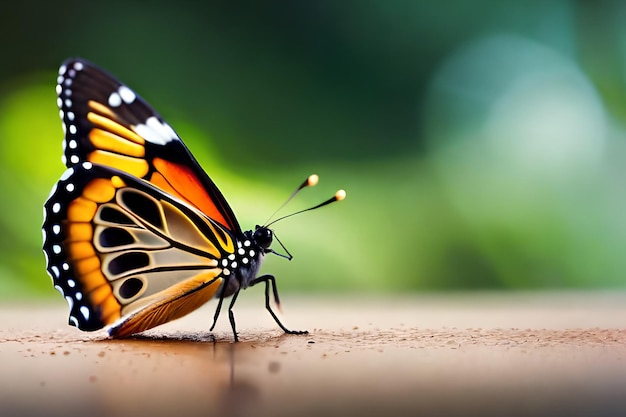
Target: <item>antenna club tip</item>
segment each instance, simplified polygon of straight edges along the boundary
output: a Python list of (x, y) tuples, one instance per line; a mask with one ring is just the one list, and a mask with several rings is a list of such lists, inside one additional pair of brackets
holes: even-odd
[(309, 176), (307, 180), (307, 186), (315, 186), (319, 181), (319, 177), (317, 174), (313, 174)]
[(335, 197), (337, 201), (340, 201), (345, 199), (346, 197), (346, 191), (342, 189), (340, 189), (335, 193)]

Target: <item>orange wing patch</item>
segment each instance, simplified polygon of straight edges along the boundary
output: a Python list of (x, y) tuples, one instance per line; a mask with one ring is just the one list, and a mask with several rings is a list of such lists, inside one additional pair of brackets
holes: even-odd
[(212, 219), (229, 228), (229, 223), (207, 193), (201, 182), (191, 170), (191, 169), (185, 166), (170, 162), (160, 158), (154, 158), (153, 163), (158, 172), (153, 175), (150, 181), (166, 191), (180, 198), (194, 206)]
[(67, 212), (67, 218), (69, 222), (90, 222), (95, 215), (97, 208), (97, 204), (83, 197), (77, 197), (69, 206)]
[(103, 323), (109, 324), (119, 319), (121, 315), (121, 305), (115, 298), (108, 281), (101, 271), (101, 261), (93, 245), (93, 228), (92, 223), (97, 211), (98, 204), (111, 200), (114, 196), (117, 188), (125, 184), (117, 176), (110, 179), (99, 178), (91, 181), (83, 190), (82, 195), (73, 201), (68, 208), (67, 221), (64, 227), (68, 260), (73, 266), (80, 279), (84, 292), (81, 297), (88, 297), (93, 305), (98, 305), (100, 318)]

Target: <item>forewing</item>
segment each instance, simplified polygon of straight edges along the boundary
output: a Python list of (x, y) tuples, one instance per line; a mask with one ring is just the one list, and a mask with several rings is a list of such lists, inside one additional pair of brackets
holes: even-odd
[(69, 59), (60, 67), (57, 86), (58, 104), (65, 134), (63, 161), (70, 168), (87, 161), (115, 168), (146, 180), (170, 194), (189, 203), (232, 231), (239, 232), (240, 227), (230, 207), (217, 187), (201, 167), (173, 129), (151, 106), (128, 87), (103, 70), (82, 59)]

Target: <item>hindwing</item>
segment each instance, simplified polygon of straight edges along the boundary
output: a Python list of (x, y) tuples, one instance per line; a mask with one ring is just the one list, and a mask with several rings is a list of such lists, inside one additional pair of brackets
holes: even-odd
[(86, 162), (74, 165), (65, 172), (55, 187), (44, 207), (44, 252), (47, 258), (47, 268), (54, 281), (55, 286), (66, 298), (70, 306), (70, 323), (83, 330), (96, 330), (116, 322), (113, 332), (117, 337), (139, 332), (182, 316), (195, 309), (213, 297), (224, 281), (219, 261), (234, 251), (233, 238), (228, 229), (185, 201), (169, 195), (147, 181), (129, 175), (122, 171), (105, 166)]

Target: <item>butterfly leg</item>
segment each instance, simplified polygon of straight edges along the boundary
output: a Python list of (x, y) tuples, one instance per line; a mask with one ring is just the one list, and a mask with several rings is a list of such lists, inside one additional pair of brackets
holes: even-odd
[[(221, 312), (221, 310), (224, 298), (224, 290), (222, 290), (214, 316), (214, 320), (212, 326), (211, 326), (209, 331), (213, 331), (216, 325), (217, 320)], [(224, 285), (223, 288), (226, 288), (226, 285)]]
[(261, 282), (265, 282), (265, 304), (266, 308), (269, 312), (274, 320), (285, 333), (290, 334), (308, 334), (308, 331), (292, 330), (286, 328), (280, 321), (272, 309), (270, 303), (270, 285), (272, 288), (273, 296), (276, 304), (279, 306), (280, 304), (276, 284), (275, 277), (272, 275), (264, 275), (253, 280), (250, 285), (251, 286), (255, 285)]
[(238, 338), (233, 310), (234, 305), (239, 293), (239, 291), (238, 291), (234, 293), (228, 309), (229, 320), (233, 331), (234, 337), (234, 341), (237, 342), (239, 341)]

